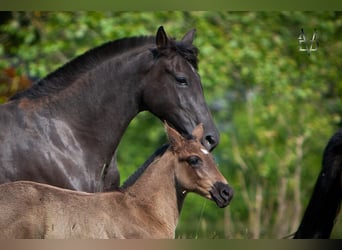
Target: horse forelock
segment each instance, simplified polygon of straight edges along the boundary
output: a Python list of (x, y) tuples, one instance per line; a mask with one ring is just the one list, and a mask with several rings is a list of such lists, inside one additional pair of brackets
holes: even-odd
[(197, 70), (198, 68), (198, 59), (199, 49), (193, 45), (189, 45), (184, 43), (180, 41), (175, 41), (175, 48), (178, 53), (186, 60)]
[(190, 45), (181, 41), (178, 41), (174, 39), (170, 39), (169, 42), (168, 46), (152, 50), (153, 54), (157, 57), (161, 56), (166, 55), (166, 56), (170, 54), (170, 52), (175, 52), (185, 59), (187, 61), (197, 70), (198, 70), (198, 59), (199, 49), (193, 45), (192, 44)]

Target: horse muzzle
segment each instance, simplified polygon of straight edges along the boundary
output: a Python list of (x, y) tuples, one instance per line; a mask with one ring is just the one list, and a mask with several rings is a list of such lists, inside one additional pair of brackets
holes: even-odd
[(211, 190), (209, 191), (212, 199), (214, 200), (218, 207), (223, 208), (227, 206), (231, 201), (233, 197), (234, 193), (233, 189), (227, 184), (220, 182), (216, 182), (213, 186)]
[(206, 147), (207, 150), (211, 151), (218, 145), (219, 141), (219, 136), (215, 134), (216, 135), (208, 134), (203, 136), (202, 144)]

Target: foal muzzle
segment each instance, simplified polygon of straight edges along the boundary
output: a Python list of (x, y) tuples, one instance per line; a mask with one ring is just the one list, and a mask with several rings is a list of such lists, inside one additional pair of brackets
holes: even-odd
[(228, 206), (233, 197), (234, 193), (233, 189), (227, 184), (220, 182), (216, 182), (213, 186), (211, 190), (209, 191), (212, 198), (214, 200), (218, 207), (222, 208)]

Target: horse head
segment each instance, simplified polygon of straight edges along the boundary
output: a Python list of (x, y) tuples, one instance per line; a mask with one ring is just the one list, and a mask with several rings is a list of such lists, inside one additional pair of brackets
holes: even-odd
[(152, 112), (162, 120), (166, 120), (169, 124), (182, 134), (190, 134), (197, 124), (202, 123), (204, 128), (203, 144), (208, 150), (212, 150), (219, 143), (219, 134), (204, 98), (200, 76), (197, 71), (197, 60), (198, 50), (192, 43), (194, 38), (195, 30), (190, 31), (179, 41), (169, 38), (161, 26), (156, 33), (156, 46), (151, 49), (154, 63), (148, 74), (144, 78), (144, 87), (143, 100), (145, 108)]

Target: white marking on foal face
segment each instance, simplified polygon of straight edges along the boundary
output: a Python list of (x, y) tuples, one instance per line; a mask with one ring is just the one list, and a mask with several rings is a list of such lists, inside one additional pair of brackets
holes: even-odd
[(203, 153), (207, 155), (208, 154), (210, 153), (206, 150), (207, 149), (201, 148), (201, 150)]

